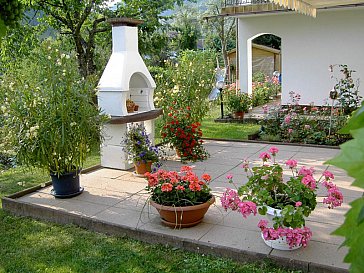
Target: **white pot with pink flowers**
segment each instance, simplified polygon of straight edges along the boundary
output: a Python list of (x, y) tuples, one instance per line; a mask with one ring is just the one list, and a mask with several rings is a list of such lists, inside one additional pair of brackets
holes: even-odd
[[(253, 167), (246, 160), (243, 164), (243, 168), (248, 177), (248, 182), (244, 185), (235, 189), (227, 188), (221, 199), (222, 206), (226, 210), (232, 210), (242, 214), (244, 218), (252, 214), (271, 215), (269, 220), (260, 220), (257, 226), (261, 229), (262, 237), (266, 244), (273, 248), (283, 250), (292, 250), (302, 247), (306, 247), (312, 236), (312, 232), (306, 225), (305, 217), (306, 219), (316, 207), (317, 203), (316, 199), (318, 187), (321, 183), (327, 190), (327, 197), (323, 199), (323, 203), (328, 205), (330, 209), (341, 205), (343, 201), (343, 195), (332, 181), (335, 177), (332, 173), (326, 170), (320, 176), (318, 180), (314, 178), (315, 169), (304, 167), (298, 168), (298, 162), (293, 159), (288, 160), (283, 164), (290, 170), (291, 174), (287, 179), (283, 179), (283, 166), (274, 160), (278, 152), (278, 148), (272, 146), (268, 152), (261, 153), (259, 157), (262, 159), (262, 165)], [(234, 185), (233, 178), (230, 174), (228, 177), (230, 183)]]

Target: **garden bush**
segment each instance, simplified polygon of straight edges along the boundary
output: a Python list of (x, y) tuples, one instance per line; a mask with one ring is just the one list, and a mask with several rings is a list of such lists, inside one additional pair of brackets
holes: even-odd
[(348, 119), (348, 116), (341, 113), (340, 108), (334, 107), (332, 111), (332, 116), (330, 119), (331, 109), (329, 106), (316, 107), (314, 106), (302, 106), (298, 105), (300, 98), (300, 96), (294, 92), (290, 92), (290, 103), (285, 107), (275, 107), (271, 108), (266, 118), (261, 122), (262, 128), (261, 136), (265, 139), (269, 139), (271, 136), (284, 142), (289, 142), (315, 144), (337, 145), (346, 141), (350, 136), (346, 135), (342, 135), (337, 132), (345, 125)]
[(252, 103), (253, 107), (259, 106), (264, 104), (274, 99), (281, 91), (281, 87), (279, 82), (277, 78), (275, 77), (270, 78), (270, 77), (265, 75), (261, 72), (258, 72), (253, 75), (253, 80), (252, 87), (253, 91), (252, 96)]
[(209, 109), (209, 103), (207, 98), (215, 82), (215, 77), (216, 54), (211, 51), (194, 51), (188, 50), (182, 52), (176, 62), (166, 61), (164, 69), (152, 69), (155, 75), (157, 86), (154, 99), (156, 106), (164, 109), (164, 120), (167, 120), (167, 115), (171, 106), (175, 108), (182, 108), (191, 107), (191, 116), (190, 118), (192, 122), (200, 122), (207, 113)]

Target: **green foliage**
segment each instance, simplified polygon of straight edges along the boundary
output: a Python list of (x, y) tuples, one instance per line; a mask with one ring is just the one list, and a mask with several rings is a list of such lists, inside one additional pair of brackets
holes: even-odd
[(46, 32), (46, 27), (43, 23), (35, 26), (31, 24), (31, 20), (30, 16), (35, 14), (30, 14), (23, 17), (23, 23), (13, 28), (8, 30), (6, 34), (2, 39), (0, 46), (0, 72), (5, 73), (7, 69), (10, 69), (18, 64), (18, 60), (24, 59), (29, 57), (32, 53), (35, 48), (40, 46), (41, 41), (40, 37)]
[(273, 77), (274, 78), (271, 78), (263, 73), (261, 72), (256, 72), (253, 76), (253, 81), (252, 106), (254, 107), (262, 105), (270, 101), (281, 92), (281, 86), (277, 79)]
[(229, 111), (233, 113), (238, 112), (246, 112), (248, 111), (251, 104), (251, 100), (248, 94), (238, 91), (238, 93), (234, 92), (230, 92), (227, 97), (227, 106)]
[[(352, 177), (355, 179), (353, 185), (364, 189), (364, 172), (363, 168), (364, 162), (364, 127), (362, 122), (364, 117), (364, 104), (362, 107), (355, 111), (347, 126), (342, 130), (345, 132), (350, 132), (354, 138), (340, 146), (341, 150), (340, 154), (326, 163), (328, 163), (343, 169)], [(362, 273), (364, 266), (364, 260), (361, 258), (364, 257), (364, 223), (363, 219), (364, 203), (364, 197), (362, 197), (357, 199), (350, 204), (351, 208), (346, 215), (344, 224), (333, 233), (345, 237), (344, 245), (349, 246), (349, 252), (344, 261), (351, 264), (350, 268), (350, 272), (355, 273)]]
[[(334, 89), (338, 94), (338, 105), (341, 107), (344, 114), (349, 115), (354, 111), (360, 106), (362, 97), (359, 94), (359, 79), (355, 83), (352, 77), (352, 73), (356, 71), (350, 70), (347, 65), (339, 65), (340, 71), (344, 76), (335, 84)], [(333, 66), (330, 67), (333, 69)]]
[(252, 40), (254, 41), (251, 42), (258, 44), (270, 47), (277, 49), (280, 49), (281, 47), (281, 38), (275, 35), (271, 34), (265, 34), (259, 36)]
[(17, 160), (21, 163), (30, 166), (38, 167), (58, 174), (65, 173), (73, 169), (82, 167), (88, 153), (92, 147), (99, 144), (101, 126), (106, 117), (101, 115), (98, 110), (92, 102), (92, 97), (94, 93), (94, 81), (90, 79), (82, 79), (78, 73), (74, 55), (68, 55), (60, 51), (56, 44), (47, 41), (42, 44), (40, 48), (34, 51), (31, 59), (25, 60), (20, 64), (18, 68), (8, 72), (4, 77), (1, 87), (1, 97), (5, 102), (1, 109), (4, 117), (5, 132), (9, 135), (11, 144), (14, 148)]
[(4, 26), (15, 27), (16, 24), (22, 15), (23, 11), (23, 6), (21, 2), (17, 0), (0, 0), (0, 29), (3, 29)]
[(346, 141), (350, 137), (347, 135), (341, 135), (337, 132), (347, 123), (348, 116), (342, 115), (338, 108), (334, 108), (332, 112), (330, 106), (324, 106), (320, 108), (312, 106), (302, 106), (298, 105), (300, 97), (298, 93), (290, 92), (291, 102), (285, 107), (274, 107), (269, 110), (269, 114), (260, 123), (263, 127), (262, 136), (279, 136), (278, 140), (285, 142), (305, 143), (316, 144), (337, 145)]
[(188, 50), (181, 53), (176, 64), (175, 64), (168, 60), (163, 71), (159, 70), (155, 77), (157, 83), (157, 87), (155, 91), (155, 101), (156, 105), (164, 110), (164, 119), (166, 119), (170, 107), (179, 108), (191, 107), (191, 122), (201, 121), (203, 117), (207, 114), (209, 107), (209, 103), (207, 99), (214, 83), (215, 55), (213, 52), (207, 51), (192, 51)]

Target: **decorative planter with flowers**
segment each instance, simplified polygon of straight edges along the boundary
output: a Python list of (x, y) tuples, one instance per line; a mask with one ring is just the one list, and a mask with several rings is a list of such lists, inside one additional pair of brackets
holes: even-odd
[(235, 118), (239, 119), (243, 119), (244, 117), (244, 113), (248, 111), (250, 106), (251, 106), (251, 100), (248, 94), (246, 93), (241, 93), (240, 90), (237, 94), (235, 90), (234, 91), (229, 93), (227, 97), (227, 106), (229, 111), (233, 113), (234, 117)]
[(177, 228), (182, 228), (194, 226), (201, 222), (210, 205), (215, 202), (215, 198), (210, 192), (211, 190), (208, 185), (211, 180), (210, 174), (202, 174), (201, 179), (192, 171), (192, 167), (186, 166), (182, 166), (179, 173), (174, 171), (158, 170), (155, 174), (147, 173), (146, 175), (148, 182), (147, 190), (151, 193), (150, 204), (157, 209), (160, 214), (162, 223), (170, 227)]
[(130, 160), (132, 160), (134, 164), (136, 174), (143, 176), (147, 172), (151, 172), (153, 163), (156, 167), (160, 167), (160, 160), (159, 149), (152, 144), (150, 140), (146, 131), (145, 127), (141, 124), (136, 123), (131, 125), (128, 129), (123, 140), (124, 148), (125, 151), (128, 155)]
[(80, 187), (79, 178), (80, 170), (91, 148), (99, 146), (101, 125), (108, 119), (105, 115), (101, 115), (93, 100), (95, 83), (89, 79), (82, 79), (77, 68), (77, 60), (75, 55), (68, 55), (60, 51), (48, 41), (46, 41), (32, 53), (36, 61), (26, 60), (19, 64), (19, 69), (10, 71), (2, 77), (4, 81), (1, 88), (5, 90), (4, 106), (6, 113), (4, 121), (4, 126), (16, 154), (17, 161), (21, 164), (31, 167), (41, 168), (51, 174), (53, 185), (53, 193), (55, 197), (64, 198), (71, 197), (81, 193), (83, 189)]
[(195, 122), (191, 120), (191, 108), (189, 107), (177, 109), (170, 107), (169, 112), (166, 118), (165, 124), (161, 131), (161, 135), (164, 141), (170, 143), (172, 147), (176, 149), (179, 153), (182, 160), (185, 161), (194, 161), (203, 160), (208, 157), (208, 152), (203, 148), (202, 132), (200, 128), (201, 124), (199, 122)]
[[(278, 152), (277, 147), (271, 147), (268, 152), (261, 153), (260, 156), (263, 162), (262, 166), (250, 167), (248, 162), (244, 162), (243, 167), (249, 179), (248, 182), (237, 190), (227, 189), (221, 199), (222, 205), (225, 210), (230, 209), (241, 213), (245, 219), (250, 214), (256, 215), (257, 212), (262, 215), (271, 214), (270, 222), (266, 220), (261, 220), (258, 225), (262, 232), (262, 236), (266, 244), (274, 248), (286, 250), (306, 246), (312, 235), (312, 233), (309, 228), (305, 226), (305, 220), (315, 208), (317, 204), (316, 200), (318, 185), (321, 184), (327, 189), (328, 196), (323, 199), (323, 203), (328, 205), (330, 209), (341, 205), (343, 201), (343, 195), (332, 181), (334, 177), (332, 173), (326, 170), (317, 181), (314, 177), (315, 169), (305, 167), (297, 168), (297, 161), (293, 159), (288, 160), (284, 163), (290, 170), (292, 175), (285, 181), (283, 175), (283, 167), (275, 161), (275, 157)], [(229, 182), (233, 183), (233, 176), (228, 176)]]

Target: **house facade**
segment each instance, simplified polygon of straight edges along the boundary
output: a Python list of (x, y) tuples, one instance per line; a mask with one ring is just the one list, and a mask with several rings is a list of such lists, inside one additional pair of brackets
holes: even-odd
[[(358, 78), (364, 83), (364, 2), (358, 1), (305, 1), (316, 3), (315, 17), (300, 14), (268, 1), (261, 0), (241, 1), (226, 1), (226, 6), (222, 9), (222, 13), (228, 16), (233, 16), (238, 18), (239, 77), (241, 90), (248, 90), (248, 94), (252, 92), (252, 40), (263, 34), (273, 34), (281, 38), (282, 105), (289, 101), (289, 92), (293, 91), (301, 95), (301, 104), (308, 104), (323, 105), (328, 100), (329, 94), (340, 75), (338, 64), (345, 64), (357, 73), (353, 73), (353, 79)], [(358, 88), (364, 97), (364, 89), (363, 85)], [(334, 65), (334, 73), (329, 70), (329, 65)]]

